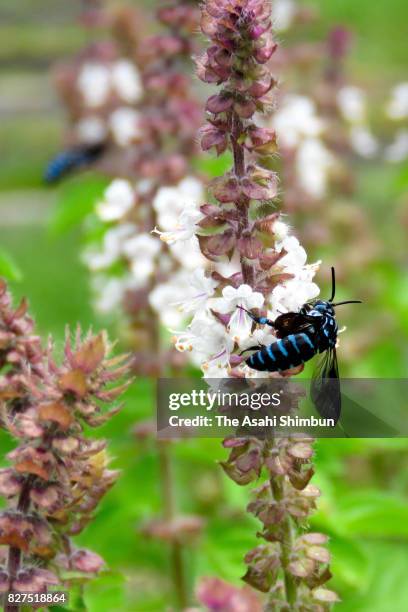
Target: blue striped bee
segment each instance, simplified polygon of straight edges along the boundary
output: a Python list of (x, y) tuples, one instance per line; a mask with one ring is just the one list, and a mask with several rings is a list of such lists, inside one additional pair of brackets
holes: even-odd
[(97, 143), (99, 144), (77, 146), (63, 151), (54, 157), (48, 164), (44, 174), (44, 178), (45, 182), (51, 184), (58, 181), (75, 170), (88, 166), (99, 158), (103, 154), (105, 147), (105, 143)]
[(249, 367), (258, 371), (279, 372), (295, 368), (310, 360), (318, 353), (323, 353), (323, 357), (318, 364), (313, 375), (311, 390), (311, 397), (320, 415), (326, 418), (333, 418), (337, 422), (340, 416), (341, 407), (340, 388), (336, 349), (338, 327), (335, 316), (335, 307), (345, 304), (362, 302), (356, 300), (334, 303), (335, 291), (335, 271), (332, 267), (332, 295), (328, 301), (318, 300), (304, 304), (298, 313), (291, 312), (278, 316), (276, 320), (272, 321), (264, 317), (257, 317), (246, 311), (255, 322), (261, 325), (267, 325), (273, 328), (278, 336), (278, 340), (268, 346), (261, 346), (251, 347), (247, 350), (257, 350), (245, 361)]

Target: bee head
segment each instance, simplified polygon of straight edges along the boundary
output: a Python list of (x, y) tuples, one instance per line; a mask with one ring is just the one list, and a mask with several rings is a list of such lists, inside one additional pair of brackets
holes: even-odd
[(312, 308), (322, 314), (329, 315), (334, 315), (334, 309), (332, 304), (330, 301), (318, 300), (312, 304)]

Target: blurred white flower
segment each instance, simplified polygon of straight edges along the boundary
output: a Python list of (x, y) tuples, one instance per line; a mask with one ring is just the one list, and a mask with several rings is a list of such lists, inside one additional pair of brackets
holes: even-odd
[(324, 121), (317, 116), (316, 106), (312, 100), (305, 96), (293, 95), (288, 95), (283, 99), (281, 107), (274, 115), (272, 123), (277, 133), (279, 141), (286, 147), (296, 147), (303, 138), (315, 138), (321, 134), (325, 126)]
[(330, 173), (335, 164), (334, 159), (330, 152), (320, 140), (313, 138), (308, 138), (301, 143), (297, 152), (296, 167), (300, 185), (310, 197), (321, 199), (326, 195), (327, 191)]
[(131, 185), (127, 180), (121, 179), (115, 179), (108, 187), (105, 191), (104, 196), (104, 200), (98, 203), (96, 207), (96, 211), (98, 215), (103, 221), (108, 222), (121, 219), (133, 206), (135, 201), (135, 196), (134, 191)]
[(213, 296), (218, 283), (214, 279), (209, 276), (207, 276), (202, 268), (197, 268), (193, 274), (189, 275), (189, 281), (185, 296), (182, 300), (176, 303), (182, 312), (195, 312), (206, 308), (208, 299)]
[(384, 156), (387, 161), (395, 163), (398, 163), (405, 160), (408, 156), (408, 130), (404, 129), (397, 132), (394, 142), (389, 145), (385, 150)]
[(135, 65), (126, 59), (118, 60), (114, 65), (113, 64), (111, 77), (113, 87), (120, 98), (127, 103), (136, 103), (142, 98), (143, 92), (143, 88), (140, 74)]
[(98, 250), (92, 247), (83, 253), (83, 260), (91, 270), (99, 270), (109, 267), (123, 255), (123, 245), (125, 240), (134, 234), (137, 229), (135, 225), (127, 223), (113, 227), (106, 232), (103, 239), (102, 248)]
[(90, 144), (97, 144), (104, 141), (107, 135), (107, 128), (103, 119), (95, 115), (89, 115), (78, 121), (75, 128), (78, 138), (81, 143)]
[(408, 117), (408, 82), (403, 82), (394, 87), (391, 93), (391, 98), (387, 105), (386, 109), (386, 113), (390, 119), (395, 120), (399, 120), (404, 119)]
[(161, 249), (160, 242), (146, 233), (136, 235), (130, 238), (123, 243), (122, 250), (124, 255), (130, 260), (131, 270), (134, 278), (137, 282), (139, 286), (143, 286), (154, 271), (155, 267), (155, 259)]
[(352, 86), (347, 86), (340, 89), (337, 95), (337, 102), (340, 110), (345, 120), (351, 123), (364, 123), (366, 119), (366, 99), (365, 92), (360, 88)]
[(350, 139), (351, 145), (354, 151), (361, 156), (367, 158), (372, 158), (377, 154), (379, 149), (379, 145), (375, 137), (367, 127), (361, 126), (355, 126), (351, 127), (350, 134)]
[(281, 31), (286, 30), (291, 26), (293, 21), (296, 14), (297, 8), (296, 4), (294, 0), (274, 0), (271, 5), (272, 17), (274, 29), (277, 31)]
[(104, 64), (95, 62), (90, 62), (83, 65), (78, 76), (77, 85), (85, 103), (89, 107), (95, 107), (102, 106), (107, 100), (110, 89), (110, 70)]
[(114, 140), (119, 146), (126, 147), (131, 143), (141, 138), (142, 134), (142, 130), (141, 125), (142, 125), (140, 113), (131, 108), (125, 107), (120, 107), (112, 113), (109, 119), (110, 128), (112, 132)]
[(243, 284), (236, 288), (230, 286), (224, 287), (221, 298), (212, 298), (209, 302), (210, 307), (221, 314), (226, 314), (231, 313), (231, 317), (228, 324), (228, 330), (231, 336), (236, 342), (240, 342), (249, 336), (252, 326), (252, 320), (248, 314), (242, 309), (250, 310), (254, 308), (260, 308), (264, 302), (264, 298), (262, 294), (254, 291), (248, 284)]
[(125, 292), (133, 288), (132, 279), (105, 276), (100, 274), (93, 279), (94, 306), (97, 311), (103, 314), (107, 314), (120, 307), (124, 296)]
[(198, 239), (196, 236), (192, 236), (189, 240), (175, 242), (169, 246), (170, 251), (173, 256), (182, 266), (188, 270), (194, 270), (198, 267), (207, 267), (208, 262), (202, 254), (199, 245)]
[(139, 180), (136, 185), (136, 190), (139, 195), (144, 196), (142, 195), (147, 195), (152, 188), (153, 188), (154, 182), (152, 179), (146, 179)]
[(184, 197), (189, 199), (197, 205), (201, 203), (204, 197), (204, 188), (202, 182), (196, 178), (192, 176), (188, 176), (179, 182), (178, 187), (181, 193)]
[(182, 205), (179, 190), (175, 187), (161, 187), (157, 193), (153, 200), (153, 206), (157, 215), (158, 223), (161, 229), (165, 231), (169, 231), (173, 229), (182, 210)]
[(179, 271), (172, 276), (167, 282), (159, 284), (149, 293), (149, 302), (151, 306), (159, 316), (161, 321), (164, 326), (170, 329), (174, 329), (182, 325), (185, 319), (185, 314), (183, 314), (178, 306), (175, 302), (175, 296), (182, 294), (188, 291), (189, 285), (189, 274), (183, 271)]

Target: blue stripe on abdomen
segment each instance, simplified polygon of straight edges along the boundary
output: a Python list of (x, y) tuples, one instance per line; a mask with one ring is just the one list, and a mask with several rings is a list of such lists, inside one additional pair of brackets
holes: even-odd
[(294, 347), (298, 354), (299, 352), (300, 354), (300, 350), (297, 343), (296, 336), (293, 334), (292, 334), (287, 337), (287, 338), (291, 343), (293, 347)]
[(314, 343), (306, 333), (290, 334), (290, 335), (277, 341), (255, 353), (247, 360), (247, 364), (252, 368), (259, 371), (267, 371), (271, 372), (288, 370), (298, 366), (311, 359), (317, 353)]

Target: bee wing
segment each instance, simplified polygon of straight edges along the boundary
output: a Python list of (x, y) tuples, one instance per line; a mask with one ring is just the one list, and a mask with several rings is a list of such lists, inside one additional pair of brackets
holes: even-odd
[(336, 348), (326, 350), (321, 358), (313, 374), (311, 386), (311, 397), (319, 414), (324, 418), (333, 418), (336, 424), (340, 418), (341, 410), (341, 396), (339, 375), (336, 350)]
[(279, 337), (283, 337), (292, 334), (298, 333), (304, 331), (311, 325), (310, 320), (300, 313), (295, 313), (292, 312), (283, 314), (276, 318), (274, 322), (274, 327), (277, 332)]

